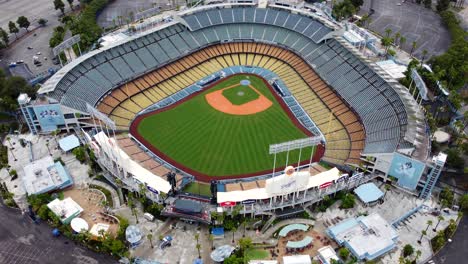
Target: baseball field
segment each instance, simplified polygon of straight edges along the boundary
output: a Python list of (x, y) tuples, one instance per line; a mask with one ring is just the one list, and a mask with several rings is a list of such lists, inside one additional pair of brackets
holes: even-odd
[[(269, 145), (311, 136), (310, 132), (303, 128), (280, 100), (266, 81), (257, 75), (240, 74), (224, 78), (195, 95), (172, 106), (139, 116), (131, 125), (136, 127), (136, 137), (151, 150), (166, 161), (186, 171), (214, 178), (253, 175), (272, 170), (274, 156), (269, 154)], [(289, 152), (289, 165), (296, 165), (299, 160), (299, 150)], [(309, 148), (301, 151), (301, 161), (309, 161), (313, 149)], [(277, 166), (282, 167), (286, 166), (286, 153), (277, 155)]]

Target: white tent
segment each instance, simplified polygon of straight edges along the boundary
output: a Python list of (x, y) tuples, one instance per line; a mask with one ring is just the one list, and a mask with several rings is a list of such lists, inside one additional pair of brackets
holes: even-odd
[(295, 255), (293, 256), (284, 256), (283, 259), (283, 264), (311, 264), (311, 257), (308, 255)]

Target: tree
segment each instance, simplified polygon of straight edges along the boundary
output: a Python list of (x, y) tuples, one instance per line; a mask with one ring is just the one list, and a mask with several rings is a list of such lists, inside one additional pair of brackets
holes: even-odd
[(398, 42), (401, 36), (401, 34), (402, 33), (398, 32), (395, 34), (394, 41), (395, 45), (398, 45)]
[(73, 148), (72, 152), (75, 156), (77, 160), (81, 163), (85, 162), (86, 158), (86, 152), (84, 147), (78, 147), (74, 149)]
[(344, 260), (345, 260), (349, 257), (350, 253), (348, 249), (343, 247), (344, 248), (340, 248), (340, 251), (339, 249), (338, 253), (341, 259), (342, 258)]
[(418, 242), (420, 245), (423, 237), (423, 236), (427, 235), (427, 231), (426, 230), (422, 230), (421, 235), (421, 236), (418, 241)]
[[(464, 160), (460, 155), (460, 153), (458, 149), (456, 148), (451, 148), (446, 151), (447, 155), (447, 163), (449, 167), (461, 169), (464, 167)], [(453, 196), (452, 199), (453, 201)]]
[(412, 47), (410, 52), (410, 56), (412, 56), (413, 53), (417, 46), (417, 42), (415, 41), (412, 42)]
[(423, 64), (425, 59), (427, 54), (428, 54), (428, 52), (425, 48), (422, 52), (421, 67)]
[(391, 28), (387, 28), (385, 31), (386, 35), (386, 37), (389, 37), (392, 32), (392, 29)]
[(468, 194), (464, 194), (466, 195), (463, 195), (460, 199), (459, 203), (461, 210), (466, 211), (468, 210)]
[(403, 45), (406, 43), (407, 39), (403, 36), (399, 38), (401, 39), (400, 40), (399, 43), (400, 41), (399, 45), (401, 49), (403, 49)]
[(232, 229), (232, 243), (235, 243), (235, 233), (237, 230), (238, 229), (234, 226)]
[(450, 4), (450, 0), (437, 0), (437, 4), (436, 8), (438, 12), (440, 12), (444, 11), (448, 9)]
[(4, 29), (0, 27), (0, 36), (1, 40), (3, 43), (6, 48), (8, 45), (9, 39), (8, 34)]
[(30, 22), (28, 20), (25, 16), (21, 16), (19, 17), (18, 18), (16, 22), (21, 28), (25, 28), (27, 32), (30, 25)]
[(362, 0), (351, 0), (352, 5), (353, 4), (357, 11), (358, 10), (359, 10), (362, 5), (363, 5), (364, 1)]
[(444, 220), (444, 217), (441, 215), (438, 216), (438, 221), (436, 225), (433, 230), (435, 233), (440, 222)]
[(387, 52), (387, 54), (393, 57), (396, 55), (396, 51), (392, 49), (388, 49)]
[(426, 232), (428, 230), (429, 226), (430, 226), (434, 223), (433, 222), (432, 220), (427, 220), (426, 225), (427, 223)]
[(416, 251), (416, 255), (414, 261), (416, 264), (417, 262), (417, 261), (420, 257), (422, 254), (423, 253), (419, 250)]
[(214, 236), (211, 234), (209, 234), (208, 238), (210, 242), (211, 248), (211, 250), (214, 250), (215, 249), (213, 241), (214, 241)]
[(231, 256), (225, 259), (224, 258), (223, 264), (244, 264), (244, 259), (239, 257), (234, 254), (231, 255)]
[(347, 18), (351, 16), (356, 12), (356, 8), (350, 0), (345, 0), (333, 6), (332, 15), (339, 21), (343, 19), (343, 18)]
[(240, 238), (238, 242), (241, 253), (243, 254), (253, 246), (252, 239), (249, 237), (245, 237), (247, 238)]
[(353, 208), (355, 204), (355, 196), (351, 194), (347, 193), (349, 194), (344, 195), (343, 199), (342, 197), (342, 202), (341, 207), (342, 209), (346, 209)]
[(423, 0), (424, 5), (425, 7), (430, 9), (432, 4), (432, 0)]
[(199, 235), (197, 232), (194, 236), (196, 240), (196, 248), (198, 252), (198, 258), (201, 258), (201, 254), (200, 251), (201, 245), (199, 243)]
[(136, 208), (135, 201), (134, 203), (133, 195), (134, 194), (130, 193), (128, 195), (127, 203), (131, 210), (133, 215), (135, 216), (136, 223), (138, 224), (139, 222), (137, 213)]
[(408, 244), (406, 244), (403, 249), (403, 255), (405, 258), (413, 254), (414, 252), (414, 247), (413, 249), (412, 245)]
[(154, 248), (152, 241), (153, 235), (152, 233), (148, 233), (147, 235), (147, 239), (149, 240), (151, 247), (152, 248)]
[(67, 0), (67, 2), (68, 2), (71, 9), (72, 11), (73, 9), (73, 4), (74, 0)]
[(53, 1), (55, 10), (60, 10), (62, 13), (63, 16), (65, 14), (64, 11), (65, 6), (62, 0), (55, 0)]
[(388, 50), (392, 43), (393, 43), (393, 39), (389, 37), (383, 37), (381, 40), (381, 44), (385, 47), (386, 55), (388, 52)]
[(38, 21), (39, 25), (43, 27), (45, 27), (48, 21), (49, 20), (43, 19), (45, 18), (40, 18)]
[(440, 192), (439, 198), (442, 204), (442, 206), (447, 207), (451, 207), (452, 203), (453, 203), (454, 195), (450, 188), (446, 187)]
[(15, 34), (15, 38), (17, 38), (17, 34), (19, 31), (19, 30), (16, 25), (13, 21), (9, 21), (8, 26), (9, 28), (9, 32)]
[(231, 214), (233, 220), (234, 219), (235, 219), (239, 214), (242, 208), (242, 206), (240, 205), (236, 205), (236, 207), (235, 205)]

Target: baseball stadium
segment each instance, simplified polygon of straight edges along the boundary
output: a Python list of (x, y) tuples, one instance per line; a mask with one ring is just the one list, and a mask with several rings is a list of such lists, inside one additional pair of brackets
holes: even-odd
[[(364, 171), (369, 173), (362, 181), (387, 174), (394, 152), (405, 153), (405, 158), (425, 161), (428, 157), (428, 137), (424, 116), (411, 94), (375, 64), (365, 58), (342, 36), (348, 30), (324, 17), (302, 9), (273, 5), (258, 5), (254, 3), (222, 3), (187, 9), (176, 13), (150, 30), (130, 34), (125, 38), (91, 51), (65, 65), (39, 89), (39, 97), (49, 105), (59, 107), (64, 119), (58, 123), (46, 126), (38, 120), (28, 123), (32, 132), (45, 133), (53, 129), (76, 130), (93, 147), (102, 165), (116, 177), (121, 177), (130, 190), (138, 190), (134, 182), (147, 185), (160, 202), (159, 193), (181, 194), (184, 187), (197, 181), (202, 186), (217, 190), (218, 203), (269, 200), (269, 210), (274, 209), (278, 196), (293, 195), (288, 204), (281, 198), (283, 207), (299, 202), (299, 198), (312, 200), (310, 191), (335, 184), (342, 176)], [(306, 175), (305, 185), (298, 189), (269, 192), (273, 180), (291, 172), (292, 165), (298, 175)], [(271, 145), (308, 139), (315, 141), (306, 147), (289, 145), (284, 151), (272, 154)], [(25, 119), (34, 112), (27, 110), (36, 106), (31, 102), (20, 102)], [(417, 177), (418, 188), (424, 192), (429, 186)], [(338, 191), (337, 187), (329, 188), (329, 192)]]

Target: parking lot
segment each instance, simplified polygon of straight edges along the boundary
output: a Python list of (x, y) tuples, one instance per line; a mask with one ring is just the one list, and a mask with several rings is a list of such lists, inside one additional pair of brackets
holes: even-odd
[(28, 216), (21, 214), (19, 210), (8, 208), (0, 201), (0, 237), (0, 263), (5, 264), (29, 264), (44, 263), (48, 264), (63, 263), (84, 264), (113, 263), (117, 263), (117, 261), (108, 256), (95, 253), (85, 249), (64, 237), (52, 238), (52, 230), (45, 222), (38, 225), (32, 223)]
[[(385, 35), (385, 30), (390, 28), (394, 34), (399, 31), (406, 39), (403, 49), (410, 52), (413, 40), (417, 42), (417, 47), (414, 52), (417, 57), (421, 58), (423, 49), (427, 49), (428, 53), (427, 58), (434, 55), (438, 55), (446, 51), (450, 43), (450, 36), (448, 31), (444, 26), (439, 16), (433, 11), (424, 7), (422, 4), (418, 5), (407, 0), (404, 4), (401, 0), (374, 0), (374, 6), (375, 12), (371, 17), (370, 29), (377, 32), (382, 35)], [(370, 5), (371, 0), (365, 0), (362, 8), (359, 14), (361, 15), (369, 13)]]
[[(58, 67), (52, 64), (52, 51), (49, 46), (49, 40), (52, 34), (54, 28), (60, 24), (58, 20), (61, 11), (54, 10), (54, 6), (52, 0), (37, 0), (33, 1), (25, 0), (0, 0), (0, 26), (8, 32), (8, 22), (12, 21), (16, 22), (17, 18), (22, 15), (27, 17), (31, 24), (29, 28), (31, 32), (27, 33), (25, 29), (21, 29), (18, 34), (19, 40), (15, 42), (15, 34), (10, 34), (10, 48), (3, 50), (0, 54), (0, 66), (6, 67), (9, 63), (22, 60), (29, 65), (30, 70), (35, 74), (48, 70), (51, 67)], [(46, 27), (39, 27), (37, 21), (41, 18), (48, 20)], [(33, 63), (33, 56), (37, 56), (43, 65), (36, 67)], [(65, 11), (69, 10), (68, 4), (65, 0)], [(29, 46), (33, 49), (28, 49)]]

